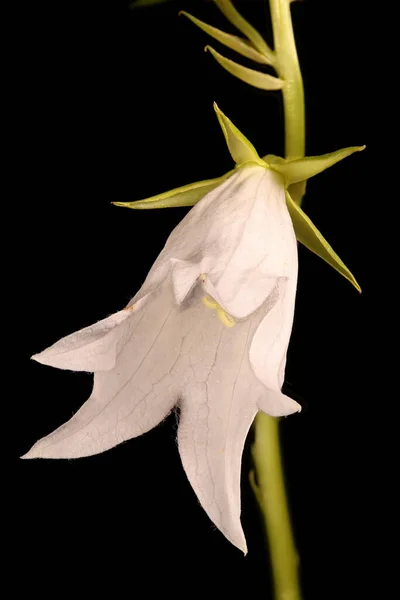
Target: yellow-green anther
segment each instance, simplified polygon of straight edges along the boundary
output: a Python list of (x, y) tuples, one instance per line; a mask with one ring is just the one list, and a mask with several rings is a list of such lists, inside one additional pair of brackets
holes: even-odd
[(217, 115), (219, 123), (223, 132), (230, 154), (237, 165), (241, 165), (248, 162), (256, 163), (266, 167), (265, 163), (259, 156), (255, 148), (251, 143), (222, 111), (218, 107), (216, 103), (214, 103), (214, 109)]
[(256, 62), (264, 64), (272, 65), (273, 63), (271, 59), (263, 54), (262, 54), (256, 49), (246, 40), (234, 35), (225, 32), (205, 23), (192, 15), (182, 10), (179, 14), (185, 16), (206, 33), (221, 43), (242, 55)]
[(214, 0), (215, 3), (224, 15), (241, 33), (245, 35), (252, 44), (259, 52), (263, 54), (270, 60), (270, 64), (273, 64), (274, 60), (274, 53), (257, 30), (237, 11), (230, 0)]
[(272, 170), (276, 171), (284, 177), (286, 186), (297, 182), (306, 180), (318, 174), (354, 153), (360, 151), (364, 150), (364, 146), (346, 148), (324, 155), (313, 157), (308, 157), (271, 165)]
[(284, 82), (278, 78), (243, 66), (223, 56), (210, 46), (206, 46), (205, 50), (209, 50), (218, 63), (231, 74), (248, 84), (260, 89), (267, 90), (278, 90), (283, 88)]
[(230, 171), (218, 178), (195, 182), (154, 196), (143, 200), (128, 202), (113, 202), (114, 205), (135, 209), (153, 209), (192, 206), (202, 199), (207, 194), (228, 178), (234, 171)]
[(297, 240), (311, 251), (324, 260), (344, 277), (361, 293), (361, 288), (353, 275), (305, 213), (291, 197), (286, 189), (286, 199), (287, 205), (293, 224)]
[(224, 325), (229, 328), (233, 327), (235, 324), (235, 319), (225, 311), (223, 310), (221, 306), (210, 297), (205, 295), (202, 300), (206, 307), (212, 309), (216, 309), (218, 317), (223, 324)]

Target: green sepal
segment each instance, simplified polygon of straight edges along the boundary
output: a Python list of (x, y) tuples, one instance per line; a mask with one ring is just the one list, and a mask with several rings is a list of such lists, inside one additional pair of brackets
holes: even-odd
[(209, 50), (212, 55), (222, 67), (234, 76), (248, 84), (259, 89), (261, 89), (269, 91), (282, 89), (284, 83), (281, 79), (247, 67), (245, 67), (223, 56), (210, 46), (206, 46), (205, 51)]
[(245, 35), (254, 47), (271, 61), (270, 64), (273, 64), (275, 56), (274, 53), (257, 30), (249, 23), (244, 18), (236, 9), (230, 0), (214, 0), (215, 3), (227, 19), (244, 35)]
[(306, 180), (322, 172), (333, 165), (354, 153), (365, 149), (365, 146), (345, 148), (325, 155), (312, 157), (308, 157), (276, 163), (271, 163), (271, 169), (283, 176), (286, 186), (302, 181)]
[(300, 206), (301, 206), (303, 198), (304, 198), (306, 192), (307, 180), (297, 182), (288, 186), (288, 190), (293, 200)]
[(218, 29), (208, 24), (193, 16), (185, 11), (181, 11), (179, 14), (185, 16), (206, 33), (221, 43), (247, 58), (259, 63), (271, 65), (272, 64), (271, 60), (257, 50), (246, 40)]
[(286, 189), (286, 199), (288, 210), (292, 220), (297, 240), (339, 272), (343, 276), (361, 293), (361, 288), (352, 274), (309, 218), (295, 201), (291, 197)]
[(142, 200), (127, 202), (113, 202), (112, 204), (133, 209), (153, 209), (192, 206), (199, 202), (203, 197), (225, 181), (235, 170), (231, 170), (221, 177), (197, 182), (186, 185)]
[[(140, 210), (189, 206), (193, 206), (199, 201), (208, 193), (220, 185), (234, 173), (235, 169), (217, 178), (196, 182), (141, 200), (129, 202), (113, 202), (114, 205)], [(252, 144), (219, 108), (214, 102), (214, 109), (225, 138), (229, 151), (238, 168), (246, 164), (257, 164), (265, 168), (267, 165), (260, 157)]]
[(266, 167), (265, 163), (259, 156), (255, 148), (251, 143), (219, 108), (214, 101), (214, 109), (217, 115), (219, 123), (223, 132), (229, 151), (236, 165), (240, 166), (246, 163), (250, 162), (258, 164), (261, 166)]

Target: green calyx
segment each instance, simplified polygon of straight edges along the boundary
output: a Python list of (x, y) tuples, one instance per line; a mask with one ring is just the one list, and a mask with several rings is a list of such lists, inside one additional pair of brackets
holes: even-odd
[(297, 185), (304, 185), (307, 180), (354, 153), (363, 150), (365, 146), (348, 148), (320, 156), (291, 160), (284, 159), (273, 155), (267, 155), (261, 158), (252, 144), (222, 111), (214, 103), (214, 108), (228, 148), (236, 167), (221, 177), (192, 183), (146, 199), (130, 202), (112, 202), (117, 206), (123, 206), (134, 209), (148, 209), (193, 206), (207, 194), (227, 180), (237, 169), (252, 165), (256, 165), (273, 171), (280, 175), (285, 189), (286, 201), (296, 234), (297, 240), (329, 264), (348, 280), (360, 292), (360, 287), (352, 274), (295, 200), (294, 193)]

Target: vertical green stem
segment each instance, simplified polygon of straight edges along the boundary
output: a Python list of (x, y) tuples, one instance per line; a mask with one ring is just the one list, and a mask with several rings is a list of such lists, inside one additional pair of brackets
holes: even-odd
[(285, 129), (285, 152), (286, 158), (302, 158), (305, 154), (305, 112), (303, 83), (299, 64), (291, 19), (290, 0), (270, 0), (270, 6), (274, 40), (274, 46), (277, 62), (276, 68), (280, 78), (285, 82), (282, 90), (284, 107)]
[[(286, 494), (280, 448), (278, 420), (259, 412), (254, 423), (255, 437), (252, 452), (256, 474), (250, 473), (251, 483), (263, 515), (268, 539), (273, 575), (275, 600), (301, 600), (301, 595), (298, 568), (298, 557), (294, 543)], [(276, 67), (280, 78), (284, 80), (283, 95), (285, 126), (285, 156), (292, 159), (303, 157), (305, 153), (305, 113), (303, 85), (294, 37), (290, 9), (290, 0), (269, 0), (272, 20), (276, 58), (277, 62)], [(300, 205), (304, 190), (304, 185), (290, 191)]]
[(253, 459), (256, 470), (256, 480), (253, 472), (250, 477), (251, 483), (263, 516), (268, 540), (274, 585), (275, 600), (300, 600), (301, 596), (298, 569), (298, 557), (294, 543), (286, 494), (280, 450), (279, 431), (279, 421), (260, 412), (256, 417), (254, 427), (255, 438), (252, 450)]

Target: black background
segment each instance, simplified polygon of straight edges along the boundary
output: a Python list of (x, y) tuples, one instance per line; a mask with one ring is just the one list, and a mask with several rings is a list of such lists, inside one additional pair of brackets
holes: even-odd
[[(186, 215), (186, 209), (136, 212), (112, 206), (110, 202), (140, 199), (192, 181), (220, 176), (233, 166), (211, 104), (215, 101), (263, 154), (283, 154), (283, 118), (280, 94), (252, 89), (224, 72), (203, 49), (210, 39), (177, 13), (184, 8), (216, 26), (225, 26), (223, 17), (211, 2), (173, 1), (153, 9), (130, 11), (128, 1), (91, 2), (73, 1), (57, 3), (43, 2), (22, 7), (19, 18), (20, 57), (15, 132), (21, 175), (15, 187), (26, 199), (20, 218), (24, 225), (21, 267), (23, 320), (17, 378), (22, 387), (13, 434), (15, 445), (18, 560), (21, 576), (14, 584), (44, 595), (70, 591), (76, 596), (142, 597), (162, 594), (186, 597), (206, 594), (210, 597), (233, 594), (271, 598), (269, 573), (260, 520), (247, 481), (249, 458), (246, 450), (243, 469), (243, 523), (250, 551), (246, 559), (215, 529), (201, 509), (181, 467), (175, 441), (177, 422), (174, 414), (153, 431), (99, 456), (75, 461), (16, 461), (34, 442), (67, 420), (90, 395), (91, 375), (59, 371), (29, 361), (29, 357), (65, 335), (117, 311), (134, 295), (173, 227)], [(322, 154), (345, 146), (367, 144), (367, 151), (357, 154), (310, 181), (304, 208), (357, 278), (364, 292), (361, 296), (341, 276), (301, 247), (297, 306), (286, 374), (286, 392), (301, 402), (303, 412), (282, 422), (284, 457), (305, 598), (359, 598), (375, 575), (366, 565), (378, 549), (370, 542), (376, 526), (370, 496), (377, 479), (373, 459), (372, 385), (365, 360), (369, 345), (370, 299), (374, 283), (369, 270), (369, 228), (363, 208), (372, 184), (370, 152), (374, 148), (371, 113), (375, 92), (370, 86), (367, 47), (371, 40), (364, 2), (303, 1), (291, 6), (304, 79), (307, 108), (307, 154)], [(271, 41), (270, 27), (263, 2), (243, 1), (236, 5)]]

